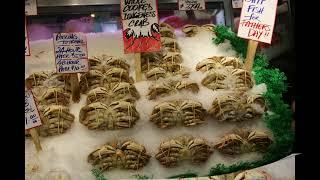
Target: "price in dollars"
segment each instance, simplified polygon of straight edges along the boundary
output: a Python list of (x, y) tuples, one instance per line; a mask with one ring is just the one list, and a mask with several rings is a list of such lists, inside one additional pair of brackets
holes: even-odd
[(178, 2), (179, 10), (205, 10), (205, 0), (179, 0)]
[(32, 90), (26, 90), (25, 93), (25, 128), (26, 130), (29, 129), (42, 125), (39, 113), (35, 102), (34, 97), (31, 91)]

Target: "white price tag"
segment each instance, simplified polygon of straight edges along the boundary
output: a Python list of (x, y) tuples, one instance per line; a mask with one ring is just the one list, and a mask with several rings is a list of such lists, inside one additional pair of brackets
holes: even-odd
[(178, 0), (179, 11), (180, 10), (204, 10), (206, 9), (205, 4), (205, 0)]
[(242, 8), (243, 4), (243, 2), (242, 4), (243, 0), (232, 0), (232, 7), (235, 8)]
[(35, 0), (25, 0), (25, 14), (28, 15), (37, 15), (37, 1)]
[(88, 58), (87, 47), (87, 42), (85, 34), (81, 33), (54, 33), (53, 38), (54, 46), (54, 50), (56, 65), (56, 69), (57, 73), (71, 73), (88, 72), (89, 70)]
[(25, 128), (26, 130), (29, 129), (42, 125), (39, 113), (35, 102), (34, 97), (31, 91), (32, 90), (25, 90)]
[(270, 44), (271, 42), (273, 32), (276, 13), (277, 5), (277, 0), (244, 0), (243, 3), (238, 31), (238, 36), (242, 38), (268, 43)]
[(26, 24), (26, 20), (25, 22), (25, 54), (26, 56), (30, 56), (30, 48), (28, 34)]

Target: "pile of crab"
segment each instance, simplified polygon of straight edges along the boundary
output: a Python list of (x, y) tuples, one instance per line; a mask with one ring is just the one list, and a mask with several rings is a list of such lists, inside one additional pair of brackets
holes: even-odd
[[(61, 134), (66, 132), (71, 126), (75, 118), (75, 117), (72, 113), (71, 115), (69, 107), (71, 96), (71, 85), (69, 80), (70, 76), (68, 75), (58, 74), (54, 72), (47, 72), (44, 71), (31, 74), (25, 81), (27, 85), (31, 88), (36, 102), (38, 106), (39, 113), (42, 121), (42, 125), (36, 128), (39, 135), (43, 137)], [(26, 137), (30, 137), (29, 133), (26, 130)]]
[(214, 33), (213, 30), (213, 28), (216, 26), (213, 24), (205, 24), (201, 26), (188, 24), (184, 26), (183, 26), (181, 30), (182, 30), (182, 31), (185, 35), (187, 37), (192, 37), (194, 36), (202, 30), (208, 31)]
[(132, 77), (129, 77), (129, 66), (124, 59), (112, 56), (103, 55), (89, 59), (90, 68), (89, 72), (82, 74), (80, 78), (80, 88), (81, 92), (87, 94), (86, 106), (82, 107), (80, 111), (79, 121), (91, 130), (110, 130), (128, 128), (133, 127), (139, 118), (139, 114), (135, 107), (135, 101), (141, 97), (133, 84), (134, 82)]

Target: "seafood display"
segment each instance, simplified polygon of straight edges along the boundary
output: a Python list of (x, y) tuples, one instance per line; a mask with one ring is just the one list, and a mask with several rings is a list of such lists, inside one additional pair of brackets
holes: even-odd
[(137, 170), (145, 166), (148, 162), (151, 156), (147, 153), (144, 146), (132, 140), (127, 140), (125, 141), (108, 142), (104, 145), (96, 150), (89, 154), (87, 160), (91, 164), (102, 171), (107, 171), (114, 168)]
[(253, 131), (245, 130), (239, 130), (241, 131), (236, 131), (233, 133), (227, 134), (222, 137), (219, 141), (215, 143), (214, 148), (218, 150), (220, 152), (224, 154), (233, 155), (259, 151), (260, 152), (265, 152), (272, 143), (273, 142), (270, 136), (266, 133), (262, 131), (258, 130), (251, 130)]
[(185, 35), (187, 37), (192, 37), (196, 35), (201, 30), (203, 30), (208, 31), (213, 33), (213, 28), (216, 26), (213, 24), (205, 24), (201, 26), (188, 24), (184, 26), (183, 26), (181, 30), (182, 30), (182, 31)]
[(272, 179), (271, 175), (264, 171), (258, 170), (248, 170), (243, 172), (242, 172), (237, 175), (234, 179), (235, 180), (249, 180), (253, 179), (258, 180), (270, 180)]
[(174, 167), (179, 165), (183, 160), (187, 160), (194, 164), (200, 164), (206, 161), (213, 152), (211, 145), (204, 139), (203, 138), (188, 136), (181, 136), (165, 141), (160, 144), (159, 151), (155, 156), (156, 158), (163, 166), (168, 167)]

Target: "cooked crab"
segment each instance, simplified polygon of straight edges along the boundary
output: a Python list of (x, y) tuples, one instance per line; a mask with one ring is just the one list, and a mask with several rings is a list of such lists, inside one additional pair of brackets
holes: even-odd
[(167, 27), (160, 27), (160, 31), (161, 37), (165, 37), (174, 38), (176, 37), (172, 29), (171, 29)]
[(166, 77), (166, 73), (167, 73), (165, 69), (158, 67), (156, 67), (151, 69), (147, 72), (146, 73), (146, 78), (149, 80), (156, 80), (162, 77), (162, 78)]
[(119, 101), (115, 101), (107, 105), (100, 102), (91, 103), (82, 108), (80, 111), (79, 122), (88, 127), (88, 129), (92, 130), (96, 129), (103, 130), (109, 129), (110, 130), (127, 128), (131, 128), (139, 118), (139, 114), (134, 107), (133, 103), (126, 101), (123, 100)]
[(172, 94), (178, 92), (176, 91), (185, 90), (190, 90), (190, 91), (195, 93), (199, 91), (199, 87), (197, 83), (193, 82), (185, 81), (173, 81), (169, 80), (168, 82), (165, 81), (161, 83), (156, 83), (150, 86), (149, 89), (148, 95), (150, 100), (153, 99), (157, 99), (155, 98), (159, 97)]
[(141, 68), (142, 72), (144, 72), (148, 71), (153, 68), (159, 66), (160, 63), (161, 65), (163, 60), (162, 53), (158, 52), (154, 52), (150, 53), (150, 52), (148, 53), (141, 53)]
[(196, 137), (196, 138), (189, 136), (180, 136), (175, 138), (165, 141), (160, 144), (159, 151), (155, 156), (158, 161), (163, 165), (166, 167), (173, 167), (177, 166), (184, 160), (189, 160), (194, 164), (200, 164), (206, 161), (210, 156), (213, 152), (211, 145), (204, 139), (202, 138)]
[(245, 90), (249, 89), (253, 87), (253, 83), (251, 75), (249, 72), (243, 69), (235, 69), (231, 72), (233, 76), (237, 78), (236, 81), (236, 86), (235, 88), (239, 90)]
[(43, 122), (44, 122), (42, 126), (40, 126), (40, 136), (48, 136), (60, 134), (66, 132), (71, 126), (75, 118), (75, 116), (69, 112), (69, 108), (65, 106), (57, 105), (51, 105), (47, 107), (46, 107), (43, 112)]
[(203, 72), (208, 71), (212, 69), (217, 69), (229, 66), (233, 68), (240, 68), (244, 65), (243, 64), (238, 58), (232, 57), (212, 56), (214, 57), (207, 58), (199, 62), (196, 67), (196, 70), (199, 71), (199, 70)]
[(140, 94), (139, 93), (133, 84), (132, 84), (125, 82), (119, 82), (121, 83), (117, 83), (112, 89), (110, 95), (111, 93), (111, 97), (110, 98), (114, 100), (119, 100), (127, 97), (135, 99), (139, 99), (140, 98)]
[(110, 96), (108, 90), (102, 87), (97, 87), (97, 88), (90, 90), (87, 95), (88, 95), (87, 98), (87, 104), (93, 103), (96, 102), (105, 102)]
[(27, 78), (26, 78), (25, 82), (27, 85), (31, 85), (32, 87), (36, 86), (40, 86), (44, 84), (43, 83), (47, 78), (48, 80), (49, 76), (46, 72), (42, 71), (43, 72), (36, 72), (32, 74)]
[(116, 57), (111, 56), (107, 58), (105, 66), (105, 71), (106, 71), (111, 68), (114, 67), (121, 68), (127, 71), (129, 71), (130, 67), (130, 65), (126, 63), (124, 59), (117, 57)]
[(69, 105), (70, 101), (70, 94), (66, 93), (64, 89), (56, 87), (51, 87), (53, 88), (48, 88), (39, 98), (39, 105), (62, 105), (66, 106)]
[(133, 83), (131, 78), (129, 76), (129, 72), (127, 70), (120, 68), (114, 67), (107, 70), (103, 79), (103, 84), (114, 82), (126, 82)]
[(164, 47), (167, 52), (181, 52), (180, 47), (178, 44), (176, 39), (167, 37), (161, 37), (161, 41), (162, 47)]
[(174, 52), (166, 52), (168, 53), (164, 54), (163, 59), (164, 62), (179, 63), (183, 62), (182, 61), (182, 57), (180, 53)]
[(96, 70), (103, 71), (102, 62), (102, 60), (101, 59), (97, 57), (92, 57), (94, 58), (89, 58), (88, 61), (90, 69), (91, 70)]
[(235, 178), (234, 180), (270, 180), (272, 179), (271, 175), (264, 171), (256, 170), (249, 170), (238, 174)]
[(259, 152), (265, 152), (272, 143), (273, 142), (269, 135), (259, 130), (251, 130), (253, 131), (245, 130), (241, 130), (239, 131), (235, 131), (231, 134), (227, 134), (220, 139), (214, 146), (214, 147), (222, 153), (230, 155), (240, 154), (244, 153), (261, 151)]
[(227, 89), (230, 87), (223, 81), (225, 80), (227, 76), (225, 74), (214, 71), (209, 71), (206, 76), (201, 82), (201, 84), (208, 88), (213, 90), (222, 89)]
[(68, 74), (61, 74), (54, 72), (55, 73), (51, 73), (47, 82), (48, 86), (51, 87), (60, 87), (64, 89), (66, 93), (71, 93), (71, 88), (70, 75)]
[(205, 24), (201, 26), (202, 29), (213, 32), (213, 30), (215, 26), (214, 24)]
[(192, 25), (188, 24), (182, 27), (182, 32), (183, 32), (185, 33), (187, 37), (191, 37), (196, 35), (198, 32), (198, 28), (200, 28), (196, 25)]
[(107, 142), (106, 144), (89, 154), (87, 160), (91, 164), (102, 171), (111, 170), (109, 169), (115, 168), (128, 169), (137, 170), (145, 166), (148, 162), (151, 156), (147, 154), (146, 150), (144, 146), (132, 140), (125, 141), (121, 141)]
[(170, 25), (166, 23), (162, 22), (161, 24), (160, 22), (160, 28), (166, 27), (167, 28), (172, 29), (170, 30), (174, 31), (174, 28)]
[(89, 70), (88, 72), (81, 75), (80, 78), (80, 84), (79, 82), (81, 92), (84, 93), (88, 91), (97, 87), (101, 87), (102, 85), (102, 81), (104, 77), (103, 73), (101, 71), (95, 70)]
[(179, 125), (182, 125), (187, 127), (190, 126), (198, 125), (204, 123), (205, 119), (204, 119), (206, 112), (207, 111), (203, 108), (201, 103), (196, 101), (190, 100), (175, 100), (173, 101), (166, 101), (159, 104), (154, 107), (150, 118), (150, 121), (155, 123), (159, 128), (168, 128)]

